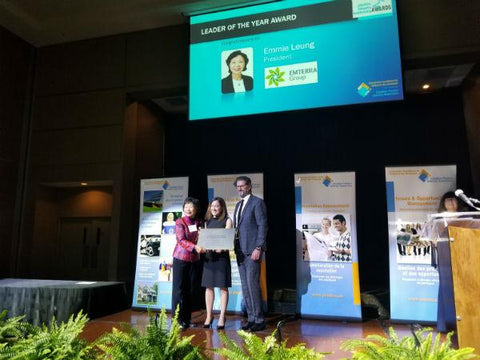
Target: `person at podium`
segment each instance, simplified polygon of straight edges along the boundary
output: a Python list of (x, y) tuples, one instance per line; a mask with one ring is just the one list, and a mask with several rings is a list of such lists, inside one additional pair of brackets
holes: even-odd
[(438, 213), (447, 212), (459, 212), (468, 211), (469, 209), (465, 205), (463, 201), (459, 201), (459, 199), (458, 199), (453, 191), (447, 191), (441, 198), (440, 203), (439, 201)]
[(458, 212), (459, 210), (459, 203), (453, 191), (449, 191), (444, 194), (441, 199), (439, 205), (438, 209), (438, 213), (447, 212)]
[[(438, 213), (442, 213), (446, 212), (453, 213), (463, 211), (459, 209), (459, 202), (453, 191), (449, 191), (445, 193), (441, 197), (438, 208)], [(433, 248), (432, 254), (431, 263), (434, 268), (437, 268), (438, 264), (438, 256), (437, 243), (437, 239), (432, 239), (432, 244)], [(439, 235), (443, 238), (448, 238), (448, 231), (449, 230), (445, 229), (447, 232)]]
[[(437, 238), (432, 240), (432, 266), (438, 270), (439, 276), (438, 308), (437, 315), (437, 331), (442, 332), (448, 332), (456, 329), (456, 325), (454, 305), (454, 297), (452, 285), (453, 281), (451, 272), (450, 251), (448, 241), (438, 241), (438, 238), (442, 239), (449, 239), (448, 228), (446, 227), (442, 233), (439, 233)], [(440, 199), (438, 210), (439, 213), (453, 213), (460, 212), (465, 210), (463, 206), (456, 197), (454, 191), (448, 191)]]

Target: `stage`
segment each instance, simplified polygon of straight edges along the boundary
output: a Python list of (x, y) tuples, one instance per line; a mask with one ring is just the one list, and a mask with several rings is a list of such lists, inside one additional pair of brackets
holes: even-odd
[(38, 326), (43, 323), (49, 323), (53, 316), (60, 322), (68, 319), (70, 315), (82, 310), (92, 319), (123, 310), (128, 307), (127, 303), (128, 299), (124, 282), (98, 282), (27, 279), (0, 279), (0, 310), (8, 310), (8, 318), (25, 315), (25, 321)]
[[(309, 347), (321, 352), (333, 352), (325, 358), (333, 360), (342, 359), (350, 355), (340, 350), (340, 346), (345, 340), (363, 338), (371, 334), (386, 335), (389, 326), (393, 326), (399, 337), (411, 335), (410, 326), (405, 324), (395, 324), (391, 325), (388, 321), (372, 320), (361, 322), (349, 322), (317, 320), (295, 319), (285, 323), (281, 329), (282, 340), (287, 340), (287, 345), (293, 345), (299, 343), (305, 343)], [(119, 328), (122, 323), (128, 323), (139, 329), (144, 329), (148, 323), (148, 314), (144, 311), (127, 310), (90, 321), (81, 336), (88, 341), (93, 341), (106, 332), (110, 332), (113, 327)], [(205, 311), (196, 311), (192, 319), (194, 326), (182, 333), (186, 336), (194, 335), (193, 343), (206, 350), (209, 358), (220, 359), (220, 357), (212, 355), (208, 350), (222, 346), (218, 335), (219, 331), (215, 330), (218, 314), (213, 324), (213, 329), (206, 329), (202, 328), (205, 318)], [(237, 333), (244, 319), (239, 315), (228, 315), (224, 333), (230, 338), (240, 342)], [(271, 316), (266, 319), (268, 329), (255, 333), (261, 337), (270, 335), (279, 321), (285, 318), (281, 316)], [(446, 337), (442, 335), (442, 341)]]

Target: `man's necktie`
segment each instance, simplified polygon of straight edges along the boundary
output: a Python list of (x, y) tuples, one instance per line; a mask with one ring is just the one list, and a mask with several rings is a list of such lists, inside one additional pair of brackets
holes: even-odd
[(240, 203), (237, 214), (237, 221), (236, 223), (238, 227), (241, 217), (242, 210), (244, 202), (243, 198), (240, 202)]

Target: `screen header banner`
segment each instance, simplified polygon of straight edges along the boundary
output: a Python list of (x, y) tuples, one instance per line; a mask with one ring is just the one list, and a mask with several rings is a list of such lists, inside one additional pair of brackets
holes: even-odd
[(256, 14), (200, 23), (191, 25), (190, 40), (191, 44), (210, 41), (254, 35), (264, 33), (318, 25), (343, 21), (352, 20), (352, 4), (351, 0), (341, 0), (337, 1), (323, 3)]

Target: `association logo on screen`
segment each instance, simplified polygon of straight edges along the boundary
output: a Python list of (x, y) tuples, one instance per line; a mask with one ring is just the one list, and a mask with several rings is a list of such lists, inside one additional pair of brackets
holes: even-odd
[(358, 86), (357, 91), (358, 92), (360, 96), (365, 97), (371, 92), (371, 87), (369, 86), (364, 82), (363, 82)]
[(310, 84), (318, 83), (318, 66), (316, 61), (311, 62), (301, 63), (265, 68), (265, 89), (272, 89), (276, 88)]
[(392, 14), (392, 0), (352, 0), (352, 14), (354, 18), (357, 18), (369, 16), (374, 16), (388, 14)]

